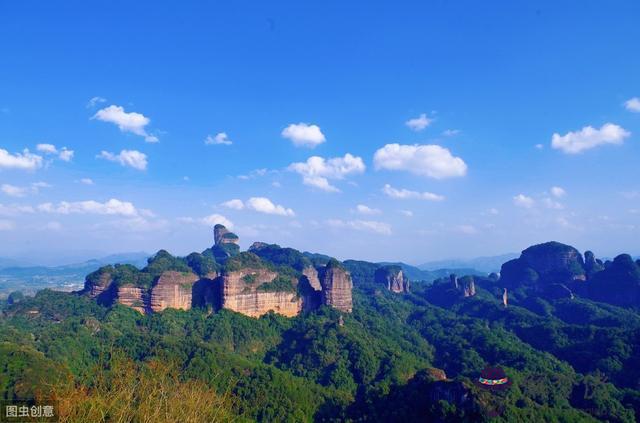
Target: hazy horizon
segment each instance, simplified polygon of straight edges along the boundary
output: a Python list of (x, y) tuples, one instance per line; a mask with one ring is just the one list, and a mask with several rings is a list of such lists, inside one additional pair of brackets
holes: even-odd
[(640, 208), (638, 173), (640, 114), (640, 58), (635, 41), (640, 35), (633, 3), (608, 5), (587, 2), (578, 7), (550, 2), (505, 5), (430, 3), (372, 5), (366, 8), (346, 4), (302, 5), (287, 2), (244, 8), (235, 4), (170, 5), (142, 2), (128, 5), (126, 13), (115, 13), (111, 5), (51, 2), (35, 8), (13, 1), (0, 6), (0, 41), (5, 65), (0, 70), (0, 208), (0, 257), (49, 253), (48, 261), (79, 254), (166, 250), (182, 255), (209, 247), (213, 241), (211, 226), (223, 222), (239, 235), (244, 249), (257, 240), (344, 258), (412, 263), (517, 253), (533, 244), (554, 240), (609, 258), (625, 251), (637, 256)]

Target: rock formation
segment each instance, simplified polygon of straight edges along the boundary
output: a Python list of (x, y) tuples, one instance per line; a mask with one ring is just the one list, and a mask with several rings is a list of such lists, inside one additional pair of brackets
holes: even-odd
[(404, 275), (401, 266), (382, 266), (376, 270), (374, 277), (376, 283), (386, 286), (387, 290), (397, 293), (408, 292), (409, 290), (409, 280)]
[(502, 301), (505, 308), (508, 307), (508, 295), (507, 288), (504, 288), (504, 290), (502, 296)]
[(501, 269), (501, 281), (504, 286), (515, 289), (522, 287), (531, 288), (540, 292), (552, 292), (559, 293), (558, 289), (547, 290), (546, 286), (554, 284), (562, 284), (571, 291), (574, 284), (584, 282), (587, 274), (581, 254), (574, 247), (556, 242), (550, 242), (542, 244), (535, 245), (524, 250), (519, 258), (504, 263)]
[(604, 270), (604, 266), (601, 260), (596, 259), (594, 253), (590, 251), (585, 251), (584, 256), (585, 261), (584, 266), (587, 276), (591, 277), (595, 274), (603, 270)]
[(148, 296), (144, 289), (136, 286), (128, 285), (124, 285), (117, 288), (116, 301), (120, 304), (127, 306), (143, 314), (147, 313), (147, 304)]
[(352, 290), (353, 286), (350, 274), (345, 269), (337, 260), (331, 259), (321, 272), (320, 281), (322, 288), (322, 300), (323, 304), (330, 306), (344, 312), (352, 312)]
[(214, 239), (215, 245), (227, 244), (231, 243), (234, 244), (238, 244), (239, 240), (238, 236), (228, 230), (225, 226), (217, 223), (214, 227)]
[(302, 273), (307, 279), (310, 285), (313, 289), (317, 291), (321, 291), (322, 287), (320, 283), (318, 272), (313, 266), (307, 266), (303, 269)]
[(150, 307), (153, 312), (159, 312), (167, 308), (187, 310), (191, 308), (192, 304), (192, 293), (194, 284), (199, 280), (199, 277), (193, 273), (185, 273), (174, 271), (164, 271), (161, 275), (151, 290), (150, 303)]
[[(276, 279), (285, 277), (273, 271), (267, 269), (253, 268), (244, 268), (236, 271), (226, 272), (223, 275), (221, 298), (222, 307), (253, 317), (258, 317), (271, 311), (289, 317), (299, 314), (302, 309), (302, 300), (297, 294), (296, 290), (277, 290), (269, 288), (269, 284), (273, 284)], [(292, 287), (295, 282), (291, 281)]]
[(465, 276), (459, 280), (460, 288), (459, 288), (462, 292), (464, 297), (470, 297), (476, 295), (475, 280), (473, 276)]
[(600, 272), (596, 273), (588, 283), (588, 296), (597, 301), (601, 301), (620, 306), (638, 306), (640, 303), (640, 266), (627, 254), (621, 254), (615, 258), (607, 268)]

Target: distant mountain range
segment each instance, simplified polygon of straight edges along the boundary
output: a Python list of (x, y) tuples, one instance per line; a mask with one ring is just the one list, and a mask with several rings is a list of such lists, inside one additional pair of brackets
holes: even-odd
[(67, 290), (74, 290), (82, 287), (86, 275), (105, 265), (118, 263), (134, 265), (138, 267), (144, 267), (150, 254), (142, 252), (134, 252), (109, 255), (98, 259), (94, 259), (82, 262), (56, 266), (42, 266), (24, 265), (22, 261), (6, 258), (0, 258), (0, 298), (13, 291), (20, 290), (30, 295), (41, 289), (47, 288)]
[(502, 264), (519, 256), (517, 253), (508, 253), (500, 255), (480, 257), (469, 259), (452, 259), (427, 262), (416, 267), (422, 270), (432, 271), (438, 269), (449, 268), (456, 269), (454, 268), (474, 269), (477, 271), (485, 273), (499, 272)]

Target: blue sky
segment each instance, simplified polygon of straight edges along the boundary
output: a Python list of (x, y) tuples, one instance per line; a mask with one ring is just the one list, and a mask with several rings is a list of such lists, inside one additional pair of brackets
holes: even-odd
[(63, 257), (165, 248), (179, 255), (205, 248), (212, 243), (211, 222), (231, 222), (244, 248), (259, 240), (350, 258), (420, 262), (445, 258), (481, 256), (521, 250), (531, 244), (553, 239), (604, 255), (638, 251), (640, 188), (638, 173), (640, 117), (640, 55), (638, 50), (640, 6), (637, 2), (497, 2), (302, 2), (58, 2), (4, 1), (0, 11), (0, 255)]

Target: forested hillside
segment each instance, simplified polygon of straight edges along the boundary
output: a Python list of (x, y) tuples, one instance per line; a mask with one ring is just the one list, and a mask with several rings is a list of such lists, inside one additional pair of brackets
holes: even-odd
[[(145, 314), (117, 303), (105, 307), (85, 296), (44, 290), (32, 298), (17, 299), (12, 305), (4, 304), (0, 321), (0, 390), (2, 398), (58, 397), (64, 421), (140, 420), (153, 409), (158, 412), (156, 421), (175, 421), (177, 414), (185, 421), (478, 421), (636, 421), (640, 411), (640, 316), (636, 305), (615, 305), (588, 299), (588, 294), (554, 295), (531, 287), (534, 278), (516, 287), (516, 280), (508, 280), (509, 296), (504, 300), (505, 268), (502, 277), (452, 277), (430, 283), (412, 280), (409, 288), (393, 292), (381, 280), (398, 281), (398, 268), (391, 265), (376, 273), (382, 266), (364, 262), (345, 262), (354, 282), (352, 314), (325, 305), (289, 318), (270, 312), (257, 319), (231, 311), (198, 307)], [(512, 383), (508, 390), (496, 392), (480, 388), (475, 382), (486, 366), (501, 366)], [(262, 258), (276, 265), (307, 266), (309, 257), (273, 248), (262, 252)], [(616, 270), (638, 265), (621, 258), (599, 269), (624, 279), (622, 287), (628, 290), (635, 275)], [(601, 283), (607, 274), (583, 281)]]

